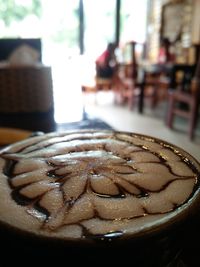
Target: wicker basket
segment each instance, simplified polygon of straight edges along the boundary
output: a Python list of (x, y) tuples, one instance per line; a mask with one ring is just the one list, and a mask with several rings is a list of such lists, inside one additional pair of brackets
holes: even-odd
[(53, 89), (52, 82), (51, 67), (41, 66), (42, 67), (30, 66), (11, 67), (0, 67), (0, 112), (6, 113), (21, 112), (45, 112), (49, 110), (53, 107)]
[(51, 132), (55, 130), (54, 112), (53, 91), (53, 85), (51, 67), (43, 66), (11, 66), (8, 65), (4, 66), (0, 66), (0, 125), (6, 127), (13, 127), (35, 131)]

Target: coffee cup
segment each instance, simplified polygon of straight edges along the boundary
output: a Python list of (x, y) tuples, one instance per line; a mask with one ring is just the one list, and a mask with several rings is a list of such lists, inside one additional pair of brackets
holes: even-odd
[(47, 261), (49, 255), (59, 255), (59, 259), (66, 257), (75, 261), (81, 259), (89, 264), (99, 263), (124, 264), (131, 262), (136, 266), (176, 266), (186, 235), (193, 227), (200, 201), (199, 183), (200, 175), (200, 165), (194, 158), (181, 148), (160, 139), (140, 134), (115, 131), (91, 130), (83, 130), (58, 133), (52, 133), (31, 137), (6, 147), (0, 151), (0, 227), (5, 249), (11, 249), (18, 254), (23, 250), (28, 255), (43, 255)]

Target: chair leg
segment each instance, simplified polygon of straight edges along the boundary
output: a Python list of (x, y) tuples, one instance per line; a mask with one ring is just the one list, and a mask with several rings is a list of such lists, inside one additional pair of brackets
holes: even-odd
[(134, 106), (134, 96), (135, 95), (131, 94), (128, 99), (128, 106), (130, 110), (132, 110)]
[(173, 110), (175, 103), (175, 101), (172, 95), (170, 95), (169, 98), (168, 105), (167, 116), (166, 123), (169, 128), (173, 128), (173, 123), (174, 115)]
[(191, 107), (190, 115), (189, 128), (189, 136), (190, 140), (193, 140), (194, 136), (194, 132), (196, 124), (197, 118), (197, 103), (195, 99), (193, 102), (192, 100)]
[(155, 86), (153, 88), (152, 100), (151, 103), (151, 108), (153, 109), (157, 106), (158, 100), (158, 94), (157, 96), (158, 92), (157, 90), (159, 89)]

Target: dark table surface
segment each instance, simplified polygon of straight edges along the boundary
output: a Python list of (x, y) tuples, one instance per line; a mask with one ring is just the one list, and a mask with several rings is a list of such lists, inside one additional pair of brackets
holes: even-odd
[(112, 130), (113, 128), (108, 124), (100, 119), (96, 118), (90, 119), (91, 118), (87, 118), (82, 120), (81, 121), (68, 123), (63, 123), (57, 124), (56, 128), (56, 132), (57, 131), (61, 132), (59, 131), (72, 130), (89, 129), (97, 129)]

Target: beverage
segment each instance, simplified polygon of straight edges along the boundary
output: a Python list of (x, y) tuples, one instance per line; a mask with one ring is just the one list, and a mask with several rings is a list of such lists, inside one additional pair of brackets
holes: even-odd
[(199, 192), (200, 166), (188, 153), (162, 140), (147, 136), (131, 133), (108, 131), (89, 131), (85, 130), (77, 132), (52, 133), (30, 138), (7, 147), (0, 152), (0, 222), (4, 226), (31, 237), (57, 242), (61, 241), (69, 246), (98, 247), (119, 247), (128, 245), (140, 247), (141, 240), (145, 240), (146, 245), (150, 241), (151, 247), (155, 242), (157, 247), (162, 247), (163, 238), (162, 233), (186, 221), (189, 216), (195, 212), (195, 208), (199, 201)]

